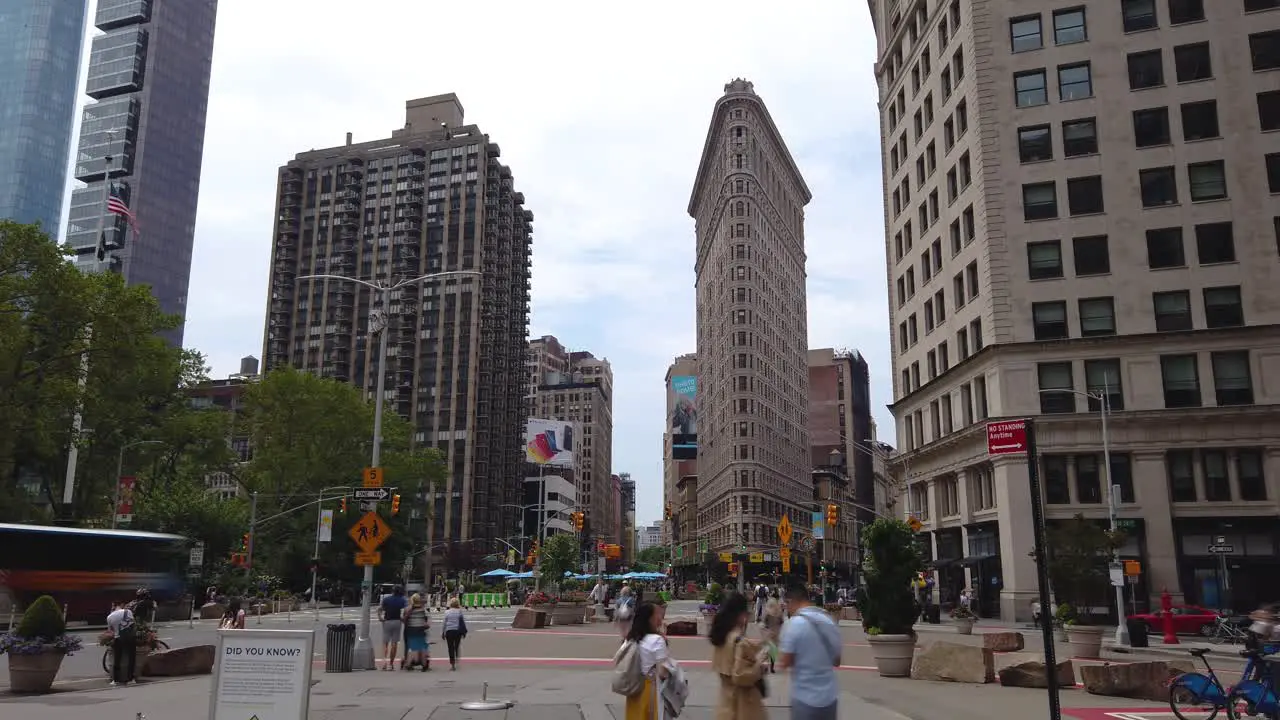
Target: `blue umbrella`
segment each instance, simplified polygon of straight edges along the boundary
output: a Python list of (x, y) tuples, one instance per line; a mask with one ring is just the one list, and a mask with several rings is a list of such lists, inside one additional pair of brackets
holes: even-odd
[(513, 572), (499, 568), (480, 575), (479, 577), (507, 577), (515, 575)]

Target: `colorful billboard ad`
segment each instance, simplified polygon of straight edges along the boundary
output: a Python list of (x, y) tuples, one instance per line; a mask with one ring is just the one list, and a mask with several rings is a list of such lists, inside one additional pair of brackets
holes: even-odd
[(571, 469), (575, 467), (575, 457), (576, 439), (573, 424), (563, 421), (531, 418), (527, 421), (525, 437), (527, 461), (533, 464), (550, 467)]
[(123, 476), (118, 479), (115, 514), (117, 523), (124, 524), (131, 523), (134, 513), (136, 478), (132, 476)]
[(815, 540), (823, 540), (825, 537), (825, 521), (824, 514), (819, 511), (813, 511), (811, 528), (812, 536)]
[(669, 401), (671, 407), (670, 430), (672, 437), (672, 457), (676, 460), (687, 460), (696, 459), (697, 453), (697, 376), (673, 376), (671, 380), (671, 397)]

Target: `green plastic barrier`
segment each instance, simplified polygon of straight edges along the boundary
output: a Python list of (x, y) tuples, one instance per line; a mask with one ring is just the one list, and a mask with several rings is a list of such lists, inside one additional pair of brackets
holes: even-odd
[(465, 608), (471, 608), (475, 607), (475, 594), (469, 593), (464, 594), (462, 603)]

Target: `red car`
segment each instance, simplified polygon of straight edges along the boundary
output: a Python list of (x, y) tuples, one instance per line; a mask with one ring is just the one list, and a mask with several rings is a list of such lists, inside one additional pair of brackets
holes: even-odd
[[(1199, 635), (1208, 636), (1213, 633), (1219, 614), (1215, 611), (1196, 606), (1173, 606), (1172, 611), (1172, 620), (1175, 633), (1182, 635)], [(1164, 627), (1163, 615), (1159, 612), (1129, 615), (1129, 619), (1145, 622), (1150, 632), (1162, 632)]]

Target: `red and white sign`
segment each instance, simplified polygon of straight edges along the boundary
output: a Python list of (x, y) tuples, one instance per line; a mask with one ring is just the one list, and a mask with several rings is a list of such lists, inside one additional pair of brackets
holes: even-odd
[(1021, 454), (1027, 452), (1027, 443), (1026, 420), (1020, 419), (1019, 420), (992, 422), (987, 422), (988, 455)]
[(132, 476), (121, 476), (118, 482), (116, 510), (116, 523), (126, 523), (131, 522), (134, 510), (134, 494), (136, 486), (136, 478)]

